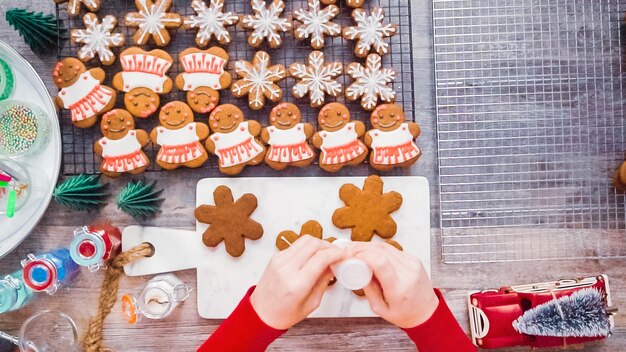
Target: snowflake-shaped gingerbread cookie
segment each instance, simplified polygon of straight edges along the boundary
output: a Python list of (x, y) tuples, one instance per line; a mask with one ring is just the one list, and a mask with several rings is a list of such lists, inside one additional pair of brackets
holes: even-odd
[(342, 72), (342, 64), (334, 62), (332, 63), (325, 63), (324, 54), (320, 51), (314, 51), (309, 54), (308, 60), (309, 65), (298, 63), (292, 64), (289, 68), (290, 75), (298, 79), (297, 83), (293, 86), (292, 91), (295, 97), (301, 98), (308, 94), (309, 95), (312, 107), (318, 107), (324, 104), (325, 100), (325, 93), (336, 97), (342, 92), (342, 86), (335, 80)]
[(266, 98), (275, 102), (279, 101), (282, 97), (282, 89), (276, 83), (285, 78), (286, 74), (285, 66), (279, 64), (270, 66), (270, 56), (266, 52), (257, 51), (252, 62), (244, 61), (237, 61), (235, 64), (235, 71), (242, 78), (232, 84), (231, 91), (235, 97), (241, 97), (248, 94), (249, 106), (254, 110), (259, 110), (264, 106)]
[(338, 36), (341, 32), (341, 27), (337, 24), (330, 21), (337, 16), (339, 12), (339, 8), (332, 4), (321, 9), (320, 0), (308, 0), (308, 10), (304, 9), (299, 9), (294, 12), (294, 19), (302, 23), (301, 25), (294, 29), (294, 37), (298, 40), (302, 40), (310, 38), (311, 46), (315, 49), (321, 49), (324, 45), (324, 36)]
[(343, 28), (343, 37), (348, 40), (357, 40), (354, 52), (357, 57), (366, 57), (372, 49), (381, 56), (389, 52), (389, 45), (384, 38), (394, 36), (397, 31), (395, 26), (391, 24), (383, 24), (384, 16), (383, 10), (379, 8), (373, 8), (369, 16), (365, 10), (359, 8), (352, 11), (352, 16), (357, 25), (350, 27)]
[(168, 31), (169, 27), (173, 29), (178, 28), (182, 25), (182, 19), (180, 15), (176, 13), (171, 13), (167, 12), (171, 6), (173, 0), (134, 0), (139, 12), (131, 12), (126, 15), (125, 22), (127, 26), (137, 28), (133, 38), (136, 45), (145, 45), (151, 37), (158, 46), (166, 46), (169, 42), (171, 37)]
[(183, 27), (187, 29), (192, 28), (197, 28), (196, 42), (198, 46), (205, 47), (213, 36), (219, 43), (224, 45), (230, 43), (231, 39), (230, 33), (225, 27), (235, 25), (239, 22), (239, 18), (234, 12), (223, 12), (224, 6), (224, 0), (210, 0), (210, 6), (207, 6), (204, 0), (193, 0), (191, 5), (196, 14), (183, 18)]
[(249, 45), (255, 48), (259, 47), (265, 39), (267, 40), (271, 48), (278, 48), (282, 43), (282, 39), (279, 32), (286, 32), (292, 29), (292, 24), (286, 19), (280, 17), (285, 8), (285, 3), (281, 0), (273, 0), (270, 4), (266, 6), (265, 0), (251, 0), (251, 4), (254, 14), (243, 16), (242, 23), (243, 28), (253, 30), (248, 39)]
[(75, 16), (79, 15), (82, 6), (84, 5), (90, 12), (95, 12), (99, 10), (101, 4), (101, 0), (55, 0), (55, 3), (59, 4), (67, 2), (68, 4), (68, 11), (70, 15)]
[(345, 72), (355, 80), (351, 85), (347, 87), (345, 92), (347, 100), (354, 101), (360, 98), (362, 107), (366, 110), (371, 111), (376, 107), (379, 98), (385, 102), (390, 103), (395, 101), (396, 91), (389, 85), (396, 77), (395, 70), (382, 67), (382, 57), (376, 54), (370, 54), (367, 57), (365, 66), (355, 62), (350, 64)]
[(115, 27), (117, 23), (116, 18), (110, 15), (105, 16), (100, 23), (97, 16), (92, 13), (88, 13), (83, 18), (86, 28), (73, 30), (71, 32), (71, 40), (76, 43), (84, 44), (78, 52), (78, 58), (83, 61), (86, 62), (92, 59), (97, 55), (103, 65), (110, 65), (115, 61), (115, 56), (110, 48), (115, 47), (119, 47), (123, 45), (125, 41), (124, 36), (120, 33), (113, 33), (111, 32)]

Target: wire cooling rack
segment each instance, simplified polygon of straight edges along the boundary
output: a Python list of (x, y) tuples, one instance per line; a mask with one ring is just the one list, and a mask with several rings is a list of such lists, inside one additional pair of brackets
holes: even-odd
[[(397, 26), (398, 33), (390, 39), (390, 53), (383, 57), (383, 66), (393, 68), (398, 74), (393, 86), (397, 93), (396, 100), (405, 110), (407, 118), (414, 119), (413, 79), (410, 0), (371, 0), (366, 2), (366, 10), (376, 7), (384, 9), (386, 21)], [(93, 152), (93, 144), (101, 135), (98, 125), (87, 129), (79, 129), (72, 125), (69, 111), (63, 109), (60, 113), (63, 147), (63, 174), (68, 175), (83, 173), (91, 174), (99, 172), (99, 161)], [(265, 42), (260, 49), (270, 53), (272, 64), (281, 64), (286, 67), (295, 62), (306, 62), (309, 53), (313, 50), (307, 42), (300, 42), (294, 39), (292, 32), (282, 33), (283, 45), (277, 49), (269, 49)], [(134, 45), (132, 38), (135, 29), (124, 26), (124, 17), (127, 12), (137, 11), (133, 0), (105, 0), (97, 14), (100, 19), (106, 15), (115, 15), (118, 21), (117, 31), (125, 34), (126, 44), (122, 49), (114, 49), (116, 55), (124, 49)], [(231, 57), (227, 68), (233, 75), (233, 79), (237, 79), (234, 69), (234, 62), (238, 60), (251, 60), (256, 50), (247, 45), (247, 32), (238, 25), (228, 27), (233, 41), (225, 48)], [(56, 11), (59, 21), (68, 31), (60, 40), (59, 58), (76, 56), (80, 46), (68, 40), (70, 29), (85, 28), (81, 17), (70, 17), (67, 12), (67, 3), (57, 5)], [(345, 40), (340, 36), (326, 39), (323, 51), (328, 62), (342, 62), (345, 68), (350, 62), (365, 62), (353, 55), (354, 42)], [(187, 48), (196, 46), (195, 42), (196, 30), (179, 29), (171, 32), (172, 36), (170, 44), (164, 48), (175, 60), (168, 74), (173, 80), (179, 72), (178, 53)], [(231, 103), (240, 107), (247, 119), (254, 119), (267, 126), (269, 112), (275, 104), (268, 101), (263, 109), (253, 112), (247, 105), (247, 98), (234, 98), (228, 89), (220, 92), (220, 103)], [(307, 99), (297, 99), (292, 96), (291, 89), (295, 79), (286, 78), (279, 85), (283, 90), (283, 101), (298, 103), (301, 109), (303, 121), (316, 125), (318, 109), (310, 107)], [(338, 101), (346, 104), (350, 110), (352, 119), (364, 121), (369, 127), (369, 113), (361, 108), (358, 102), (348, 103), (342, 97), (334, 98), (327, 96), (326, 102)], [(239, 15), (253, 13), (248, 0), (226, 0), (225, 11), (233, 11)], [(333, 21), (344, 27), (354, 25), (351, 16), (351, 9), (345, 6), (344, 1), (339, 1), (340, 14)], [(174, 0), (170, 11), (186, 16), (195, 14), (191, 7), (191, 0)], [(293, 11), (307, 6), (305, 0), (287, 0), (283, 17), (290, 18)], [(172, 100), (185, 100), (185, 94), (174, 88), (172, 92), (161, 97), (161, 106)], [(149, 131), (157, 125), (157, 118), (153, 116), (145, 120), (137, 119), (138, 128)], [(102, 68), (107, 72), (105, 84), (110, 86), (113, 75), (121, 70), (118, 59), (112, 66)], [(356, 170), (342, 171), (365, 175), (369, 172), (366, 164)], [(203, 168), (217, 168), (216, 159), (212, 156)], [(153, 161), (157, 149), (151, 145), (145, 151)], [(313, 165), (306, 170), (311, 175), (324, 173), (317, 167)], [(353, 81), (344, 74), (337, 80), (345, 86)], [(118, 94), (116, 107), (123, 107), (123, 94)], [(207, 115), (196, 114), (196, 121), (207, 122)], [(159, 167), (153, 163), (147, 171), (159, 171)], [(87, 67), (99, 67), (99, 62), (95, 59)], [(144, 49), (150, 50), (158, 47), (148, 44)], [(267, 167), (259, 165), (256, 170)]]
[(443, 261), (453, 263), (577, 258), (613, 258), (626, 256), (624, 196), (611, 186), (613, 173), (623, 159), (626, 150), (622, 26), (626, 0), (433, 0), (434, 43)]

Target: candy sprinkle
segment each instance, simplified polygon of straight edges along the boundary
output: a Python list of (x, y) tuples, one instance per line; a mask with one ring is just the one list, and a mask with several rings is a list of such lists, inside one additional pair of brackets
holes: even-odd
[(38, 124), (36, 114), (28, 107), (21, 104), (16, 104), (11, 106), (0, 114), (0, 148), (10, 154), (21, 154), (29, 150), (37, 138), (38, 132)]

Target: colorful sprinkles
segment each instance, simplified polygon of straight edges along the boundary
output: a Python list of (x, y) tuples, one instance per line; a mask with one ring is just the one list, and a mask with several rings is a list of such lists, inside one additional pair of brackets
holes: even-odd
[(38, 123), (36, 114), (29, 107), (22, 104), (16, 103), (0, 113), (0, 150), (10, 154), (22, 154), (29, 150), (34, 143), (38, 135)]

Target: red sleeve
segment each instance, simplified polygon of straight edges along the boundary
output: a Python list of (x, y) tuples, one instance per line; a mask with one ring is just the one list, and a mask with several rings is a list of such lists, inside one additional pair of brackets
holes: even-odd
[(471, 342), (456, 320), (446, 303), (440, 291), (435, 288), (435, 292), (439, 300), (439, 304), (432, 316), (425, 322), (415, 327), (407, 329), (403, 329), (415, 344), (420, 352), (445, 352), (449, 351), (462, 352), (472, 352), (478, 350)]
[(270, 344), (288, 330), (278, 330), (271, 327), (264, 323), (255, 311), (250, 301), (250, 297), (256, 286), (252, 286), (237, 307), (230, 315), (198, 350), (198, 352), (220, 351), (239, 352), (265, 351)]

